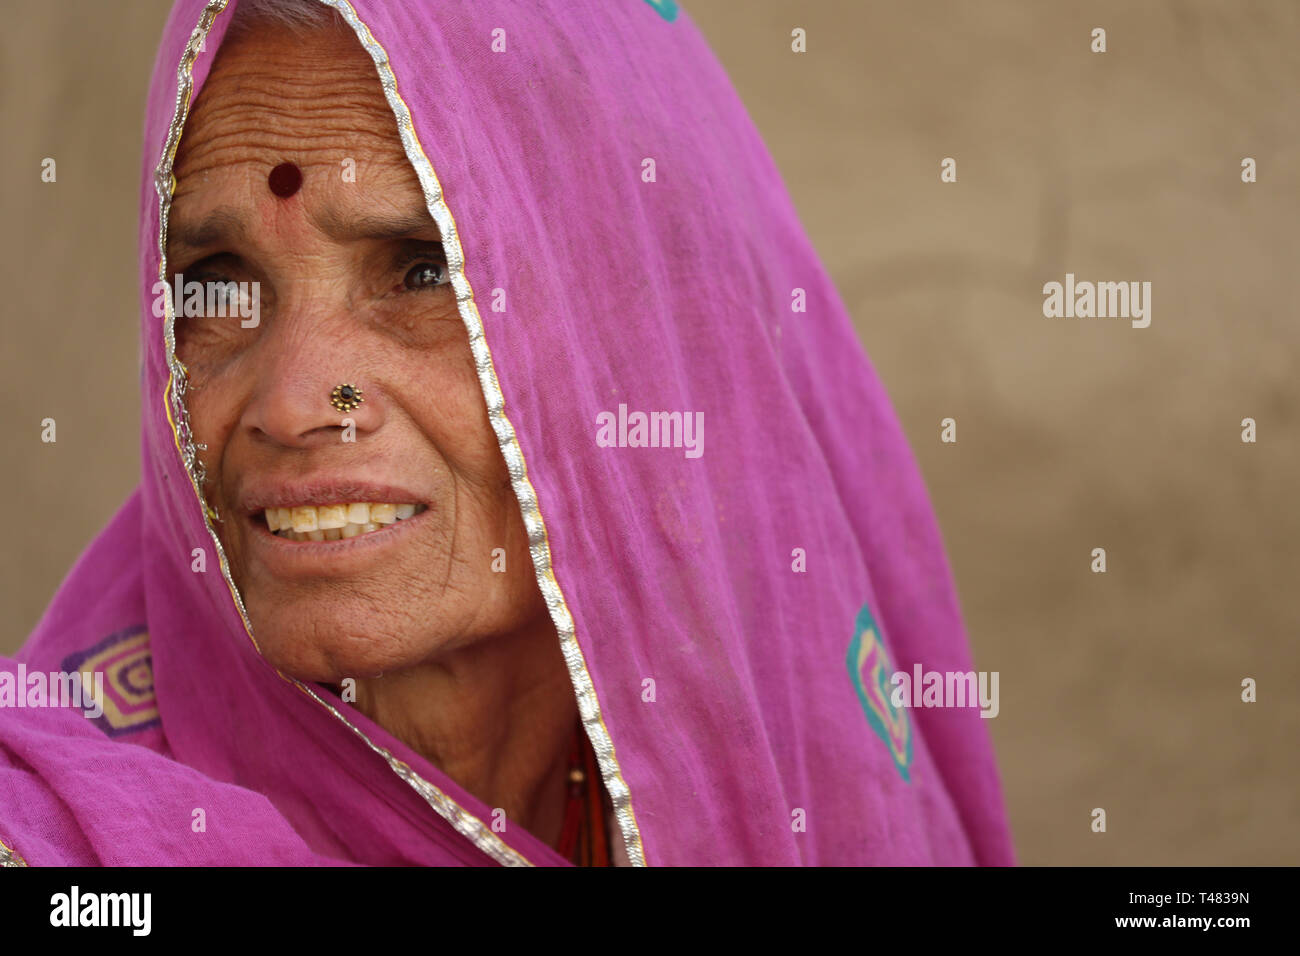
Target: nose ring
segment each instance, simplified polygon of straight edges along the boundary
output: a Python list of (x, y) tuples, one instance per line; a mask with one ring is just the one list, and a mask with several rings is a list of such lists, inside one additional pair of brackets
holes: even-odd
[(361, 389), (351, 384), (340, 384), (334, 388), (330, 394), (330, 404), (340, 411), (347, 412), (357, 407), (365, 401)]

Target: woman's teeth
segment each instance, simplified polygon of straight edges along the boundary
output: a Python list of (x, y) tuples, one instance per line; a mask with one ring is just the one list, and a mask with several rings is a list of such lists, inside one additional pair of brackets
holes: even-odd
[(264, 513), (269, 529), (279, 536), (298, 541), (326, 541), (344, 539), (379, 530), (384, 526), (409, 518), (425, 509), (425, 504), (355, 503), (285, 508), (266, 508)]

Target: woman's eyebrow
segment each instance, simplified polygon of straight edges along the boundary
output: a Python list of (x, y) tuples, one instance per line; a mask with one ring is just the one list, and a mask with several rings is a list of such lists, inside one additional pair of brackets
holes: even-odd
[[(388, 216), (368, 214), (352, 216), (328, 207), (313, 217), (318, 228), (337, 241), (366, 240), (380, 240), (416, 237), (423, 233), (431, 236), (431, 241), (440, 241), (441, 235), (436, 224), (426, 209)], [(185, 254), (246, 239), (248, 232), (245, 219), (234, 207), (219, 207), (194, 225), (183, 221), (169, 223), (168, 245), (171, 258), (179, 258)]]
[(416, 236), (421, 233), (432, 234), (437, 242), (441, 236), (436, 224), (426, 209), (412, 210), (408, 212), (389, 215), (362, 214), (358, 215), (346, 215), (328, 206), (313, 217), (316, 226), (332, 238), (339, 241), (396, 239)]
[(217, 245), (227, 244), (233, 240), (242, 240), (246, 234), (245, 221), (238, 211), (230, 207), (220, 207), (209, 214), (198, 223), (192, 225), (186, 222), (170, 222), (168, 230), (168, 247), (173, 259), (189, 251), (197, 251)]

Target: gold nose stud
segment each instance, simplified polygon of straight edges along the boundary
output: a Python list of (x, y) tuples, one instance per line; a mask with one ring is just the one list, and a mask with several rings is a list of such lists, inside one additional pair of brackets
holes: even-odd
[(364, 402), (364, 397), (361, 389), (351, 384), (340, 384), (333, 389), (330, 395), (330, 404), (338, 410), (344, 412), (354, 409)]

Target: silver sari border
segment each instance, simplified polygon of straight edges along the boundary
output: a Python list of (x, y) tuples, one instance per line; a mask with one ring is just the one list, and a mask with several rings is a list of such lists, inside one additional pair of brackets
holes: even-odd
[(14, 849), (2, 840), (0, 840), (0, 868), (7, 868), (28, 867), (29, 865)]

